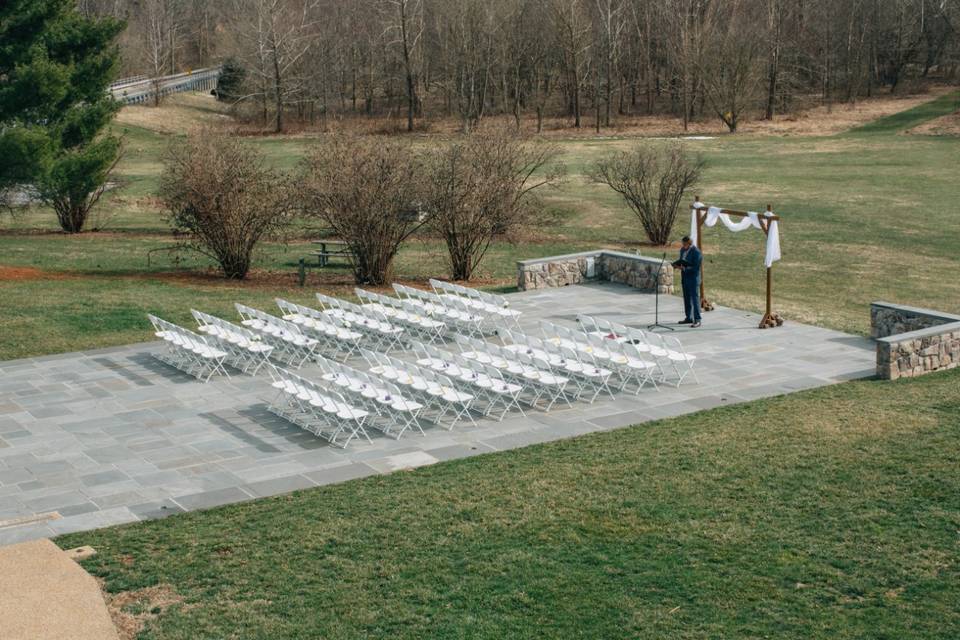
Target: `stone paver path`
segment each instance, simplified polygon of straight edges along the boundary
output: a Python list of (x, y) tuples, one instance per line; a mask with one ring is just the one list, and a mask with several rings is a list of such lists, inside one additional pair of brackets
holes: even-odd
[[(374, 444), (358, 443), (339, 450), (265, 411), (270, 392), (266, 375), (217, 378), (205, 386), (152, 358), (153, 343), (0, 363), (0, 545), (200, 509), (451, 459), (528, 445), (872, 375), (875, 357), (872, 343), (864, 338), (790, 322), (778, 329), (758, 331), (758, 315), (720, 307), (706, 316), (702, 329), (681, 328), (674, 332), (698, 358), (699, 385), (690, 380), (680, 387), (598, 399), (597, 403), (510, 416), (502, 422), (481, 421), (478, 428), (463, 424), (451, 432), (437, 428), (396, 441), (372, 432)], [(654, 297), (618, 285), (602, 284), (510, 294), (511, 305), (524, 312), (523, 326), (533, 329), (540, 318), (575, 327), (576, 313), (592, 314), (642, 328), (652, 321)], [(661, 298), (662, 319), (673, 322), (680, 317), (681, 300), (668, 296)], [(307, 378), (316, 370), (308, 366), (302, 370)]]

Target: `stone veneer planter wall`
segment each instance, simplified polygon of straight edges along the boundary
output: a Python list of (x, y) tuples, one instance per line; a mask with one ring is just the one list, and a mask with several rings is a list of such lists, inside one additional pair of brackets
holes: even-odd
[[(643, 291), (654, 292), (657, 272), (661, 266), (661, 259), (609, 250), (598, 250), (586, 252), (518, 261), (518, 289), (525, 290), (558, 287), (593, 281), (607, 281), (627, 284)], [(673, 269), (668, 262), (663, 265), (660, 282), (660, 293), (673, 293)]]
[(880, 378), (893, 380), (902, 377), (911, 377), (960, 366), (960, 316), (932, 310), (874, 301), (871, 305), (871, 333), (877, 344), (877, 373)]

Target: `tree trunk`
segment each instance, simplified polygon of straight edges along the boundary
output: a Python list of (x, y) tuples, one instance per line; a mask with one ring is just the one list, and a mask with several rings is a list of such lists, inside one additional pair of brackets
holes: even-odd
[(772, 0), (770, 11), (772, 37), (771, 50), (768, 72), (768, 77), (767, 96), (764, 117), (767, 120), (772, 120), (774, 115), (776, 95), (778, 82), (780, 49), (782, 18), (779, 0)]
[(275, 50), (273, 55), (274, 77), (275, 107), (276, 108), (275, 121), (275, 132), (280, 134), (283, 130), (283, 97), (281, 75), (277, 53)]

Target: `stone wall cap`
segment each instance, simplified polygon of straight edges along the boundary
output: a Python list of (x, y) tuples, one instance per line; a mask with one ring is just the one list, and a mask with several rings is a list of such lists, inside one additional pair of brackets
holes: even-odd
[(954, 331), (960, 331), (960, 318), (957, 321), (916, 330), (892, 335), (876, 339), (877, 342), (892, 344), (950, 333)]
[(644, 262), (658, 264), (663, 261), (666, 267), (670, 265), (670, 261), (664, 261), (663, 257), (645, 256), (614, 250), (607, 250), (605, 249), (600, 251), (601, 255), (634, 260)]
[(946, 323), (960, 322), (960, 315), (943, 312), (927, 308), (921, 308), (891, 303), (884, 301), (875, 301), (871, 303), (871, 307), (878, 307), (891, 309), (910, 313), (916, 315), (934, 318), (941, 319)]
[(652, 264), (659, 264), (663, 258), (646, 256), (609, 249), (598, 249), (596, 250), (537, 258), (517, 261), (518, 267), (583, 258), (609, 256), (618, 258), (629, 259)]

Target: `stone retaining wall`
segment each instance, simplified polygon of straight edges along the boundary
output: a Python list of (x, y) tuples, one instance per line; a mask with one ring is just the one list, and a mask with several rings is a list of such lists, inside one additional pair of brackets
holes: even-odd
[[(622, 283), (646, 292), (654, 292), (656, 285), (656, 275), (661, 266), (661, 259), (641, 256), (617, 251), (598, 250), (587, 252), (520, 261), (518, 263), (518, 289), (525, 290), (564, 286), (592, 281), (606, 281)], [(668, 261), (662, 268), (660, 283), (660, 292), (666, 294), (673, 293), (673, 270)]]
[(871, 333), (877, 340), (877, 373), (880, 378), (893, 380), (902, 377), (911, 377), (960, 366), (960, 316), (936, 311), (875, 301), (871, 306)]

